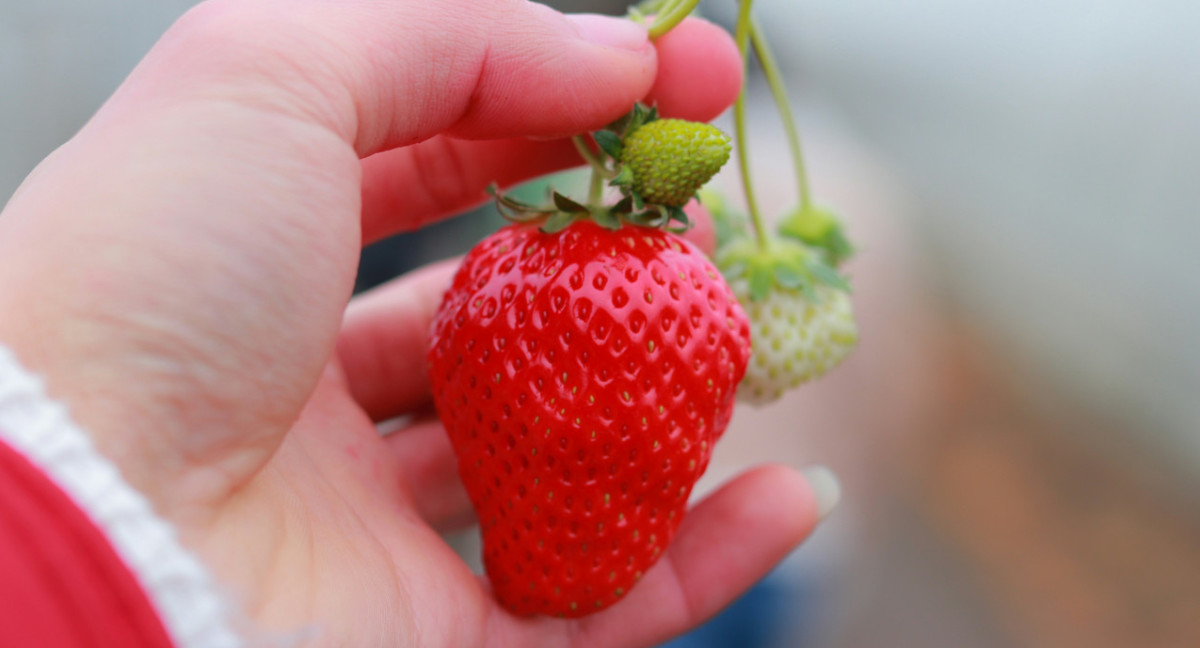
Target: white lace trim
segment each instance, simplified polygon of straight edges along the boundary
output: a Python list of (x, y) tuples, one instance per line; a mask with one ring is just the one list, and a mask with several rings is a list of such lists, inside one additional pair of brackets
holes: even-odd
[(96, 451), (87, 435), (72, 421), (65, 407), (46, 396), (42, 381), (23, 369), (9, 350), (0, 345), (0, 438), (34, 462), (59, 485), (107, 536), (114, 549), (138, 579), (177, 648), (239, 648), (245, 644), (230, 625), (231, 610), (205, 567), (177, 541), (173, 528), (157, 516), (146, 499), (125, 482), (114, 465)]

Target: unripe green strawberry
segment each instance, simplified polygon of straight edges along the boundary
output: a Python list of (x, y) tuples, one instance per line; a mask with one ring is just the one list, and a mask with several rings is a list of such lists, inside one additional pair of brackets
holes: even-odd
[(756, 405), (762, 405), (775, 401), (785, 392), (826, 373), (847, 357), (857, 343), (858, 334), (849, 295), (842, 290), (826, 285), (815, 286), (815, 301), (800, 290), (790, 290), (775, 286), (764, 298), (753, 300), (748, 298), (748, 287), (740, 281), (733, 289), (743, 304), (751, 322), (752, 338), (752, 357), (738, 392), (739, 400)]
[(645, 202), (670, 206), (683, 206), (714, 176), (727, 161), (731, 152), (731, 140), (717, 128), (709, 124), (675, 119), (660, 119), (640, 126), (624, 139), (620, 160), (632, 173), (632, 188)]

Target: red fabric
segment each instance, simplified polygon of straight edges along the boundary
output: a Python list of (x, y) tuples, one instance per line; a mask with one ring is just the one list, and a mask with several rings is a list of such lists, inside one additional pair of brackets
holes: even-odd
[(101, 532), (63, 492), (23, 456), (0, 441), (0, 645), (4, 648), (169, 648), (173, 645), (143, 590)]

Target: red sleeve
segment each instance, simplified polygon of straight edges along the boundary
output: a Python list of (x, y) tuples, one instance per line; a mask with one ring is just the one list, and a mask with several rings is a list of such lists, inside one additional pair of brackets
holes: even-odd
[(0, 646), (51, 648), (171, 648), (172, 643), (144, 591), (101, 532), (63, 492), (23, 456), (0, 441)]

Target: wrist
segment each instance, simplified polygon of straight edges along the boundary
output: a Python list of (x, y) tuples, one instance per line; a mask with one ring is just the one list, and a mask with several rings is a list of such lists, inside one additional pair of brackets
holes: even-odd
[(42, 305), (11, 306), (14, 300), (0, 300), (0, 312), (7, 313), (0, 321), (0, 351), (9, 355), (10, 368), (19, 367), (36, 377), (36, 386), (41, 398), (52, 399), (68, 408), (72, 419), (84, 425), (78, 432), (86, 437), (91, 448), (116, 465), (126, 480), (140, 492), (157, 493), (162, 492), (140, 467), (153, 460), (143, 450), (129, 442), (131, 436), (138, 433), (139, 424), (121, 412), (128, 407), (125, 394), (121, 393), (120, 385), (123, 381), (109, 372), (104, 361), (80, 347), (80, 342), (91, 336), (82, 328), (79, 317), (47, 316)]
[[(147, 500), (127, 484), (115, 466), (96, 450), (89, 436), (69, 417), (66, 408), (48, 397), (40, 380), (20, 366), (11, 352), (0, 345), (0, 442), (8, 445), (44, 474), (106, 539), (111, 548), (137, 580), (178, 648), (223, 648), (241, 645), (237, 635), (231, 630), (229, 610), (206, 569), (178, 542), (173, 528), (157, 516)], [(111, 587), (120, 577), (108, 572), (98, 587)], [(49, 496), (27, 499), (24, 504), (45, 506)], [(56, 504), (59, 518), (71, 516)]]

